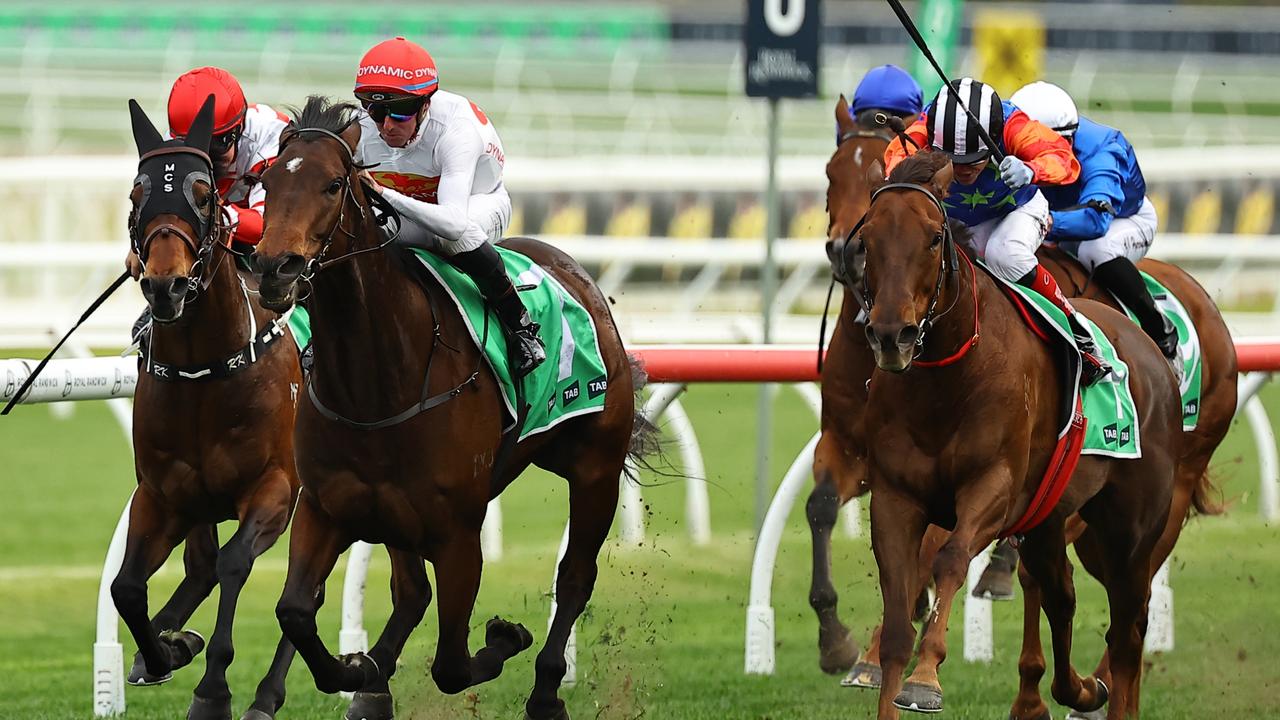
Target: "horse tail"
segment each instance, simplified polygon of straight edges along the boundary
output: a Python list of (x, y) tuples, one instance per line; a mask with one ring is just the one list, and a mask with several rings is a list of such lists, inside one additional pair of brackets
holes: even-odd
[(1216, 482), (1211, 471), (1207, 467), (1197, 480), (1191, 496), (1192, 511), (1189, 515), (1197, 515), (1212, 516), (1221, 515), (1225, 510), (1225, 504), (1221, 499), (1222, 493)]
[(627, 358), (631, 374), (633, 390), (636, 400), (636, 407), (633, 418), (633, 425), (627, 452), (627, 461), (625, 472), (628, 481), (638, 481), (638, 469), (655, 470), (650, 460), (662, 453), (658, 426), (644, 415), (641, 399), (642, 390), (648, 384), (648, 377), (641, 361), (635, 356), (628, 354)]

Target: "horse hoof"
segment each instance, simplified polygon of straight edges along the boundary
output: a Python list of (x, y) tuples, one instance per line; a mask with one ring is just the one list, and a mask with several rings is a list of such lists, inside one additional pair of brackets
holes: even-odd
[(976, 598), (997, 601), (1006, 601), (1013, 600), (1015, 596), (1013, 585), (1013, 571), (1004, 566), (996, 567), (994, 563), (986, 569), (973, 589), (971, 595)]
[(509, 622), (495, 616), (486, 623), (486, 645), (490, 647), (508, 647), (510, 653), (508, 657), (513, 656), (531, 647), (533, 643), (532, 634), (522, 625)]
[(137, 653), (133, 665), (125, 681), (130, 685), (142, 687), (164, 684), (173, 678), (172, 671), (158, 676), (147, 673), (144, 659), (140, 653)]
[(162, 632), (159, 636), (159, 641), (168, 646), (171, 660), (171, 672), (186, 666), (204, 649), (206, 643), (203, 636), (193, 630), (169, 630)]
[(187, 720), (231, 720), (231, 697), (213, 699), (203, 698), (197, 695), (193, 698), (187, 714)]
[(865, 662), (858, 662), (841, 682), (841, 686), (868, 689), (880, 689), (882, 682), (882, 671), (880, 666)]
[(274, 716), (256, 708), (251, 708), (242, 715), (241, 720), (274, 720)]
[(357, 692), (344, 716), (345, 720), (392, 720), (394, 711), (392, 696), (388, 693), (370, 692)]
[(941, 689), (921, 683), (907, 682), (892, 703), (901, 710), (930, 714), (941, 712), (943, 708), (942, 703), (942, 693)]
[(819, 647), (820, 653), (819, 662), (820, 668), (825, 674), (834, 675), (846, 672), (854, 666), (860, 653), (859, 647), (850, 633), (846, 632), (836, 640), (825, 642), (820, 636)]
[[(345, 670), (343, 681), (344, 689), (354, 690), (354, 688), (376, 686), (384, 679), (376, 662), (372, 657), (362, 652), (358, 652), (341, 656), (339, 659)], [(351, 676), (352, 672), (357, 676), (353, 680)]]

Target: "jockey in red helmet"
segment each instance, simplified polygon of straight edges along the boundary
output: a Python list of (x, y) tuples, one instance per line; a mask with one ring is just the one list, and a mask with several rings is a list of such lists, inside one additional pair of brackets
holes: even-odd
[(512, 217), (512, 203), (503, 183), (504, 148), (492, 122), (475, 104), (463, 96), (439, 90), (439, 74), (430, 53), (417, 44), (399, 37), (377, 44), (364, 55), (357, 69), (354, 92), (365, 111), (360, 118), (362, 133), (356, 155), (359, 162), (375, 166), (369, 174), (375, 188), (405, 219), (397, 242), (445, 255), (455, 267), (467, 274), (493, 306), (505, 332), (514, 375), (521, 378), (545, 360), (545, 350), (538, 336), (538, 325), (531, 320), (492, 244), (500, 241)]
[[(183, 137), (188, 132), (197, 113), (209, 95), (215, 96), (214, 131), (210, 151), (223, 212), (229, 225), (234, 228), (232, 241), (243, 246), (254, 246), (261, 238), (263, 223), (262, 214), (265, 203), (265, 191), (255, 179), (277, 155), (280, 134), (289, 121), (286, 116), (263, 104), (247, 104), (241, 85), (229, 71), (214, 67), (200, 67), (183, 74), (174, 83), (168, 99), (168, 118), (171, 137)], [(127, 265), (137, 278), (141, 269), (131, 252)]]

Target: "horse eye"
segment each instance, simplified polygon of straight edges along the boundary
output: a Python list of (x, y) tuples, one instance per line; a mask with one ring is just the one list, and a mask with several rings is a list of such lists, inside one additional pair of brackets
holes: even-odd
[(341, 178), (335, 178), (326, 189), (326, 192), (331, 195), (335, 195), (342, 189), (343, 183)]
[(942, 244), (944, 237), (942, 233), (937, 233), (933, 238), (930, 247), (935, 248), (941, 244)]

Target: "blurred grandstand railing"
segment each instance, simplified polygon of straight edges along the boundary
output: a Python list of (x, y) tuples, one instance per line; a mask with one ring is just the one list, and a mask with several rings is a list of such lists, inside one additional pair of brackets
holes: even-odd
[[(759, 309), (758, 270), (763, 257), (764, 212), (758, 200), (764, 172), (762, 160), (740, 157), (654, 160), (646, 157), (511, 160), (507, 177), (517, 208), (511, 234), (532, 234), (564, 247), (581, 260), (618, 302), (619, 320), (632, 340), (745, 341), (755, 339)], [(47, 341), (50, 327), (68, 324), (121, 268), (126, 246), (127, 191), (137, 163), (132, 157), (49, 157), (0, 160), (0, 201), (7, 211), (0, 238), (0, 345), (35, 346)], [(1280, 264), (1280, 237), (1274, 235), (1274, 200), (1280, 178), (1280, 148), (1222, 149), (1209, 164), (1201, 151), (1151, 151), (1143, 156), (1155, 197), (1170, 221), (1158, 239), (1152, 256), (1177, 262), (1192, 272), (1229, 311), (1229, 320), (1240, 334), (1272, 333), (1280, 314), (1280, 299), (1274, 279)], [(812, 335), (825, 292), (826, 264), (822, 247), (826, 221), (822, 203), (824, 157), (787, 157), (780, 164), (780, 183), (784, 191), (783, 234), (795, 238), (782, 243), (778, 252), (783, 278), (775, 313), (779, 316), (780, 340), (803, 341)], [(131, 283), (85, 329), (86, 342), (118, 346), (142, 302)], [(1189, 185), (1179, 179), (1193, 175), (1202, 178)]]

